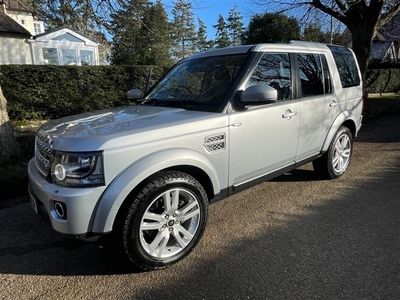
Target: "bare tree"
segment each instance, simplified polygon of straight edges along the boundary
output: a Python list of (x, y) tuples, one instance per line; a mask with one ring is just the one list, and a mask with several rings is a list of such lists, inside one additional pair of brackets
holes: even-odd
[(2, 164), (10, 161), (10, 159), (16, 156), (17, 152), (17, 144), (14, 135), (14, 129), (9, 120), (7, 109), (7, 103), (6, 99), (3, 94), (0, 86), (0, 164)]
[[(346, 26), (351, 33), (352, 39), (352, 47), (357, 57), (363, 77), (365, 78), (368, 62), (370, 55), (372, 41), (377, 31), (394, 17), (400, 10), (400, 0), (273, 0), (276, 9), (282, 12), (290, 10), (298, 10), (302, 12), (304, 19), (313, 11), (318, 10), (338, 20)], [(262, 3), (266, 4), (271, 2), (264, 0), (258, 0), (257, 3)]]

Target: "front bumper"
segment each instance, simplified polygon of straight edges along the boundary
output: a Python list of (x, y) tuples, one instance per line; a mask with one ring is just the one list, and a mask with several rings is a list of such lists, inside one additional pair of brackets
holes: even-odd
[[(29, 163), (28, 168), (29, 186), (29, 190), (31, 197), (38, 201), (39, 206), (43, 206), (42, 209), (49, 217), (53, 229), (61, 233), (73, 235), (87, 235), (91, 233), (91, 227), (92, 219), (95, 214), (96, 205), (106, 187), (76, 188), (71, 188), (59, 186), (48, 182), (41, 176), (37, 170), (33, 158)], [(64, 204), (67, 212), (66, 218), (60, 218), (56, 213), (54, 207), (55, 202), (60, 202)]]

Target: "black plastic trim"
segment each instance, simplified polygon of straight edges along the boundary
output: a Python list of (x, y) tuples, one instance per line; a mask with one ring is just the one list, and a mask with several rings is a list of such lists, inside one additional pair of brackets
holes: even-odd
[(314, 155), (301, 161), (292, 164), (288, 166), (267, 174), (263, 176), (256, 178), (248, 182), (235, 186), (231, 186), (220, 191), (221, 192), (213, 197), (215, 198), (210, 199), (210, 203), (215, 203), (237, 193), (264, 182), (270, 180), (279, 176), (285, 173), (293, 170), (299, 167), (316, 159), (322, 155), (322, 153)]

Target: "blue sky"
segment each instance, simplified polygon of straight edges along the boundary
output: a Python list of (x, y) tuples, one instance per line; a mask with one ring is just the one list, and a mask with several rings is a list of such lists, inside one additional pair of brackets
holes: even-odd
[[(254, 0), (244, 0), (240, 1), (232, 0), (199, 0), (195, 1), (191, 1), (193, 8), (193, 12), (196, 25), (197, 27), (197, 20), (198, 16), (207, 26), (208, 34), (208, 39), (214, 39), (216, 31), (212, 26), (216, 24), (219, 13), (220, 14), (227, 18), (230, 9), (236, 6), (238, 10), (243, 17), (243, 23), (247, 26), (250, 19), (252, 15), (265, 12), (266, 10), (265, 6), (257, 5)], [(164, 0), (163, 2), (168, 13), (169, 13), (171, 18), (171, 11), (175, 1), (171, 0)]]

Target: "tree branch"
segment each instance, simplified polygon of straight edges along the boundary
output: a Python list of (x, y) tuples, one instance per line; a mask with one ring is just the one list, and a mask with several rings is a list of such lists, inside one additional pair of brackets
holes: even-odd
[(322, 4), (321, 0), (312, 0), (311, 5), (325, 13), (332, 16), (333, 17), (345, 24), (347, 23), (347, 19), (343, 12), (339, 12)]
[(347, 9), (346, 5), (340, 0), (334, 0), (334, 1), (341, 11), (344, 13)]
[(380, 29), (387, 23), (396, 15), (400, 12), (400, 0), (399, 2), (393, 5), (388, 12), (381, 16), (378, 22), (377, 29)]

